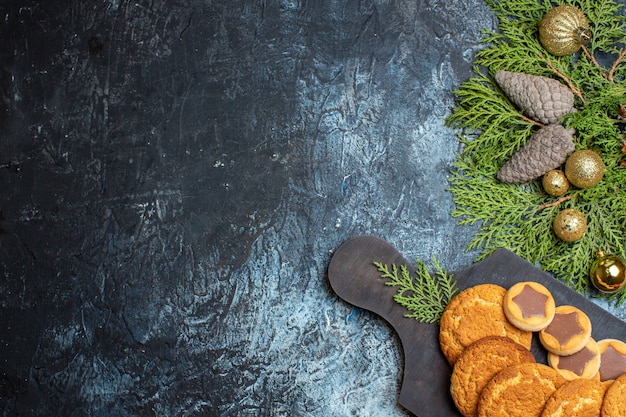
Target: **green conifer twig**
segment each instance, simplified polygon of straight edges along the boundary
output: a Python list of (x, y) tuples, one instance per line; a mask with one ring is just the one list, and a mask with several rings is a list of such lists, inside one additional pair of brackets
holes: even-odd
[[(457, 155), (449, 182), (455, 205), (452, 215), (458, 218), (461, 225), (473, 225), (477, 229), (466, 250), (479, 250), (478, 260), (482, 259), (500, 247), (505, 247), (547, 271), (580, 293), (589, 293), (589, 271), (595, 251), (600, 248), (623, 257), (626, 243), (626, 167), (622, 166), (624, 135), (621, 131), (625, 122), (618, 119), (619, 106), (626, 104), (626, 65), (623, 61), (626, 48), (626, 20), (620, 5), (613, 1), (570, 0), (553, 2), (546, 0), (485, 0), (496, 16), (499, 26), (496, 32), (485, 32), (484, 48), (476, 54), (474, 76), (462, 84), (455, 93), (457, 100), (453, 113), (447, 120), (448, 125), (461, 130), (462, 151)], [(576, 149), (593, 149), (600, 154), (606, 166), (604, 178), (598, 185), (588, 189), (570, 188), (564, 199), (549, 196), (543, 191), (539, 180), (526, 184), (503, 184), (494, 177), (500, 167), (529, 139), (539, 126), (526, 120), (501, 91), (492, 77), (498, 69), (550, 77), (563, 82), (569, 80), (571, 87), (582, 94), (575, 104), (578, 111), (564, 117), (561, 123), (576, 130), (575, 141)], [(538, 20), (554, 6), (564, 3), (576, 6), (587, 16), (593, 36), (586, 49), (571, 56), (557, 57), (548, 54), (539, 42), (537, 34)], [(588, 221), (588, 230), (583, 238), (573, 243), (562, 242), (552, 231), (552, 220), (560, 209), (573, 207), (584, 213)], [(620, 304), (626, 301), (626, 290), (610, 295), (592, 293)], [(597, 56), (614, 57), (614, 61), (605, 68), (597, 60)]]
[(438, 322), (448, 303), (456, 293), (458, 289), (452, 275), (442, 269), (437, 260), (433, 257), (435, 271), (434, 275), (430, 273), (425, 263), (418, 260), (414, 277), (410, 275), (409, 268), (405, 265), (398, 266), (394, 264), (390, 266), (377, 261), (373, 263), (381, 274), (381, 278), (386, 280), (385, 285), (398, 287), (397, 293), (393, 296), (395, 301), (411, 312), (404, 316), (426, 323), (434, 323)]

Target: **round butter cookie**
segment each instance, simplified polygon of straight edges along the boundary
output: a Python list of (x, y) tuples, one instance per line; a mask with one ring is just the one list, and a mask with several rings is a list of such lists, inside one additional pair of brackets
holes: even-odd
[(586, 379), (575, 379), (564, 384), (549, 398), (540, 417), (599, 417), (606, 388), (605, 384), (597, 381)]
[(624, 417), (626, 414), (626, 372), (616, 379), (608, 388), (604, 397), (601, 412), (601, 417)]
[(485, 386), (499, 371), (520, 363), (535, 363), (535, 356), (526, 348), (507, 337), (493, 336), (488, 336), (473, 343), (465, 349), (455, 364), (452, 374), (450, 390), (454, 403), (464, 417), (476, 417), (478, 402), (482, 390)]
[(569, 381), (580, 378), (589, 379), (596, 376), (600, 367), (601, 359), (599, 346), (593, 338), (589, 338), (587, 345), (577, 352), (571, 355), (565, 356), (557, 355), (549, 352), (547, 357), (549, 365), (558, 371), (563, 377)]
[(539, 332), (540, 341), (545, 348), (550, 352), (559, 355), (565, 356), (573, 354), (585, 347), (591, 335), (592, 329), (591, 321), (583, 311), (573, 306), (567, 305), (563, 305), (556, 308), (554, 319), (548, 326)]
[(516, 327), (526, 331), (539, 331), (548, 326), (554, 317), (556, 307), (554, 298), (548, 289), (544, 286), (536, 282), (528, 281), (526, 282), (519, 282), (515, 284), (507, 290), (503, 302), (504, 313), (509, 321)]
[(596, 375), (596, 378), (602, 382), (611, 381), (616, 379), (621, 375), (626, 372), (626, 343), (620, 340), (614, 339), (604, 339), (597, 342), (601, 357), (599, 371)]
[(547, 401), (557, 389), (567, 382), (557, 371), (546, 365), (538, 363), (524, 363), (506, 368), (495, 375), (485, 387), (481, 394), (478, 407), (478, 417), (540, 417)]
[(483, 337), (492, 336), (506, 336), (530, 350), (532, 339), (532, 333), (521, 330), (513, 326), (505, 317), (502, 304), (506, 290), (502, 287), (494, 284), (480, 284), (463, 291), (451, 300), (445, 310), (440, 320), (440, 332), (439, 337), (441, 349), (449, 363), (453, 365), (467, 346)]

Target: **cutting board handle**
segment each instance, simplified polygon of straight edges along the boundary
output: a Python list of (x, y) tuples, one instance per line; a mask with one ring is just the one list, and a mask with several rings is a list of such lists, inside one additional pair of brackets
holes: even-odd
[[(344, 242), (335, 252), (328, 267), (328, 278), (333, 289), (338, 296), (348, 303), (375, 313), (385, 319), (394, 329), (399, 336), (404, 354), (403, 380), (398, 402), (416, 415), (427, 417), (432, 416), (460, 416), (449, 396), (449, 377), (451, 370), (439, 348), (438, 337), (438, 325), (422, 323), (406, 317), (408, 310), (396, 303), (393, 297), (397, 291), (397, 287), (387, 286), (373, 262), (377, 261), (387, 265), (407, 266), (410, 273), (414, 275), (414, 268), (393, 246), (384, 240), (374, 236), (358, 236)], [(442, 392), (446, 401), (432, 401), (433, 398), (441, 398)]]
[(373, 312), (385, 319), (397, 331), (407, 319), (403, 315), (407, 312), (402, 310), (393, 299), (398, 288), (385, 285), (380, 273), (373, 263), (378, 261), (384, 264), (407, 265), (411, 273), (415, 272), (410, 265), (394, 247), (382, 239), (372, 236), (358, 236), (343, 243), (334, 254), (328, 269), (328, 276), (331, 286), (337, 295), (350, 304)]

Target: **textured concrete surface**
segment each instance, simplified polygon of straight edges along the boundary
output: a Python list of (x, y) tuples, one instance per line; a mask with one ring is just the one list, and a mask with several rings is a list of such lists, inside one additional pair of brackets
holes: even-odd
[(408, 258), (430, 260), (432, 253), (450, 271), (471, 264), (474, 254), (463, 252), (472, 231), (456, 226), (446, 180), (458, 143), (454, 133), (443, 124), (453, 105), (452, 91), (469, 76), (482, 28), (494, 28), (495, 20), (482, 0), (459, 2), (401, 0), (335, 1), (114, 0), (0, 2), (0, 126), (0, 263), (1, 269), (0, 408), (5, 416), (407, 416), (396, 403), (402, 362), (396, 337), (380, 319), (343, 303), (331, 291), (324, 274), (333, 250), (349, 236), (374, 233), (393, 243)]

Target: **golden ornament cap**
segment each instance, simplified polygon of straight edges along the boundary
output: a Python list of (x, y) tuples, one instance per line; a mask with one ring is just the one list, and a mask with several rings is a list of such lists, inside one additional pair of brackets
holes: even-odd
[(542, 184), (545, 192), (550, 195), (555, 196), (560, 196), (564, 194), (569, 188), (570, 184), (564, 172), (560, 170), (550, 170), (543, 176), (542, 180)]
[(595, 152), (591, 150), (580, 150), (574, 152), (567, 158), (565, 166), (565, 174), (570, 183), (579, 188), (589, 188), (600, 182), (604, 176), (605, 166), (600, 156)]
[(604, 293), (613, 293), (618, 291), (623, 288), (626, 282), (626, 265), (623, 259), (616, 255), (607, 255), (603, 249), (599, 249), (595, 254), (596, 258), (590, 269), (590, 279), (595, 288)]
[(583, 213), (578, 210), (567, 208), (569, 209), (564, 209), (557, 214), (553, 221), (553, 228), (556, 235), (564, 241), (569, 242), (575, 241), (583, 237), (587, 230), (587, 222)]

